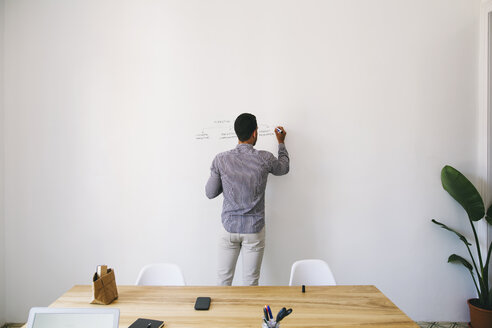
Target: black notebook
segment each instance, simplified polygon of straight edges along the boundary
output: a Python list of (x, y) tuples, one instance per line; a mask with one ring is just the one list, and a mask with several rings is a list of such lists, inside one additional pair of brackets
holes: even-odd
[(132, 324), (127, 328), (160, 328), (164, 326), (164, 322), (162, 321), (154, 320), (139, 318)]

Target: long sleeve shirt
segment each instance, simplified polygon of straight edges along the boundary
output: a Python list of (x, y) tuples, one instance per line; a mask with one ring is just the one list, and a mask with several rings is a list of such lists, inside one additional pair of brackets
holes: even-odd
[(271, 152), (254, 149), (252, 144), (238, 144), (236, 148), (219, 154), (214, 158), (211, 168), (211, 174), (205, 188), (207, 197), (211, 199), (223, 193), (224, 197), (222, 215), (222, 224), (227, 231), (233, 233), (257, 233), (265, 226), (265, 191), (269, 172), (277, 176), (287, 174), (289, 170), (289, 156), (284, 144), (280, 142), (278, 150), (278, 160)]

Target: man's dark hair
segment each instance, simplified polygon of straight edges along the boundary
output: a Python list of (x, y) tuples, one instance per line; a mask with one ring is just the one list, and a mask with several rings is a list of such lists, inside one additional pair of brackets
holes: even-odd
[(248, 140), (256, 129), (257, 127), (257, 123), (256, 118), (254, 115), (247, 113), (243, 113), (237, 117), (234, 124), (234, 128), (237, 136), (239, 140), (243, 142)]

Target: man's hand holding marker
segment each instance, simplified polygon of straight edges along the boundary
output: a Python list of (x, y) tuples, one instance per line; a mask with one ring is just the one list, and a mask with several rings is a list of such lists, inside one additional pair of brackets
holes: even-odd
[(286, 132), (283, 127), (279, 126), (277, 127), (276, 127), (274, 131), (276, 135), (277, 139), (279, 143), (284, 143), (285, 138), (286, 134)]

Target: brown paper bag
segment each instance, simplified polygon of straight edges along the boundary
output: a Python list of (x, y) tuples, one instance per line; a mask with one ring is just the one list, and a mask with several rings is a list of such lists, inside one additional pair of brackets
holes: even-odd
[(93, 283), (93, 299), (91, 304), (103, 304), (108, 305), (113, 301), (118, 298), (117, 288), (115, 279), (114, 270), (108, 269), (107, 273), (99, 277), (96, 272), (94, 276)]

